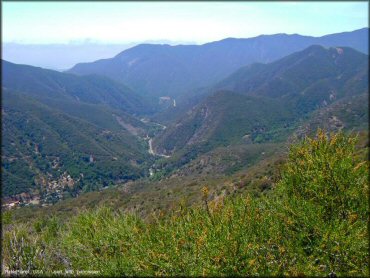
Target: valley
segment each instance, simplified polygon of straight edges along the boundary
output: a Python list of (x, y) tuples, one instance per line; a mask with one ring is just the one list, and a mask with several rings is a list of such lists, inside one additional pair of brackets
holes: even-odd
[[(4, 81), (3, 131), (7, 134), (3, 144), (2, 166), (6, 180), (4, 187), (4, 207), (10, 207), (35, 205), (47, 206), (65, 198), (76, 197), (87, 192), (124, 184), (138, 180), (166, 179), (181, 169), (185, 168), (188, 176), (195, 175), (198, 168), (193, 169), (191, 165), (204, 155), (209, 157), (196, 167), (209, 168), (208, 173), (215, 172), (218, 166), (205, 166), (204, 162), (216, 159), (216, 150), (258, 149), (262, 146), (282, 144), (294, 135), (300, 137), (311, 133), (319, 127), (325, 127), (328, 131), (349, 130), (365, 128), (368, 110), (365, 104), (368, 92), (368, 65), (366, 55), (350, 48), (327, 48), (315, 45), (271, 63), (263, 64), (253, 64), (243, 67), (224, 79), (203, 90), (202, 96), (189, 108), (183, 110), (181, 102), (176, 106), (167, 104), (166, 97), (157, 97), (157, 103), (147, 97), (142, 97), (123, 84), (109, 78), (91, 75), (81, 76), (10, 63), (3, 61)], [(232, 175), (234, 171), (248, 168), (233, 165), (233, 159), (228, 159), (226, 150), (222, 162)], [(56, 147), (51, 147), (50, 142), (60, 142), (59, 156), (55, 154)], [(167, 121), (158, 122), (158, 116), (167, 115)], [(264, 156), (260, 154), (255, 161), (264, 160)], [(168, 118), (179, 113), (171, 122)], [(21, 135), (26, 131), (28, 140)], [(317, 124), (317, 117), (321, 118), (321, 123)], [(67, 154), (61, 155), (63, 148)], [(267, 149), (259, 153), (269, 153)]]

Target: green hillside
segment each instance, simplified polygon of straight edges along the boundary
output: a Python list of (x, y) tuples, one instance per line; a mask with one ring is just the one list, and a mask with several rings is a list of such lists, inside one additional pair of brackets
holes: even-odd
[(217, 146), (221, 145), (226, 146), (230, 144), (246, 142), (255, 143), (269, 141), (278, 137), (284, 138), (284, 129), (289, 130), (289, 126), (294, 120), (294, 115), (289, 108), (282, 102), (278, 100), (272, 100), (267, 98), (243, 96), (229, 91), (223, 91), (215, 94), (189, 112), (185, 117), (175, 124), (169, 127), (160, 135), (155, 138), (154, 143), (155, 148), (161, 153), (173, 153), (185, 147), (191, 148), (203, 145), (205, 150), (210, 150)]
[[(9, 196), (25, 192), (38, 195), (51, 194), (50, 198), (56, 200), (60, 198), (53, 195), (76, 195), (80, 190), (87, 191), (100, 188), (118, 181), (125, 181), (135, 179), (147, 175), (146, 164), (150, 162), (146, 148), (146, 144), (122, 128), (108, 129), (105, 125), (98, 126), (82, 119), (47, 106), (31, 98), (15, 92), (3, 90), (2, 125), (2, 157), (3, 185), (3, 196)], [(109, 121), (115, 121), (111, 114)]]

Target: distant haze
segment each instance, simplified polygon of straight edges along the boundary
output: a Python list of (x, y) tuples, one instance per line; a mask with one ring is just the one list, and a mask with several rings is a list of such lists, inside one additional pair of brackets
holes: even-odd
[(24, 64), (57, 70), (64, 70), (79, 62), (89, 62), (103, 58), (109, 58), (133, 45), (110, 45), (88, 44), (72, 45), (74, 44), (52, 44), (48, 45), (5, 43), (3, 45), (3, 59), (12, 62), (19, 64)]
[[(3, 43), (2, 47), (3, 49), (2, 57), (3, 59), (14, 63), (31, 65), (56, 70), (66, 70), (81, 62), (91, 62), (99, 59), (110, 58), (123, 51), (138, 44), (139, 43), (115, 44), (103, 44), (96, 42), (86, 42), (76, 43), (62, 44), (32, 44), (10, 43)], [(162, 41), (146, 41), (146, 43), (172, 44), (189, 44), (185, 42), (173, 42), (164, 40)]]

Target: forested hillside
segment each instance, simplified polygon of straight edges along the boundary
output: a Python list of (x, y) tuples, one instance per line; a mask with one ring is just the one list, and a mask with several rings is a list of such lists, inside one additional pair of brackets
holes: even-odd
[[(87, 121), (51, 108), (31, 98), (13, 91), (3, 90), (2, 127), (3, 137), (2, 146), (3, 196), (10, 196), (22, 193), (28, 193), (28, 198), (42, 199), (47, 195), (55, 201), (59, 199), (56, 195), (70, 194), (74, 196), (82, 190), (87, 191), (95, 190), (113, 183), (118, 180), (122, 181), (136, 179), (141, 176), (147, 175), (144, 165), (149, 158), (146, 152), (146, 145), (124, 129), (109, 129), (103, 126), (99, 126)], [(110, 121), (115, 120), (110, 114)]]

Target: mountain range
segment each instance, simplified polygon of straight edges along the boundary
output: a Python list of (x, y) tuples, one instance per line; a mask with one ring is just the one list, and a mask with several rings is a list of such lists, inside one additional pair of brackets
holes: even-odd
[(175, 98), (186, 96), (190, 91), (200, 87), (206, 87), (226, 77), (241, 67), (254, 63), (269, 63), (313, 45), (350, 47), (367, 54), (368, 50), (368, 27), (354, 31), (334, 34), (318, 37), (304, 36), (296, 34), (290, 35), (284, 34), (266, 35), (245, 39), (230, 38), (201, 45), (179, 45), (175, 46), (165, 45), (142, 44), (123, 51), (113, 58), (100, 60), (90, 63), (80, 63), (71, 68), (68, 72), (80, 75), (93, 74), (103, 75), (122, 82), (140, 94), (156, 96), (169, 96)]

